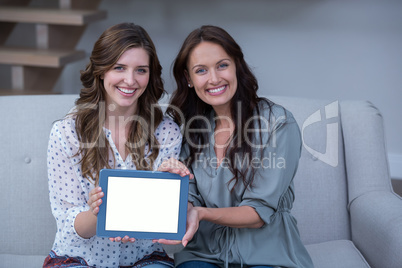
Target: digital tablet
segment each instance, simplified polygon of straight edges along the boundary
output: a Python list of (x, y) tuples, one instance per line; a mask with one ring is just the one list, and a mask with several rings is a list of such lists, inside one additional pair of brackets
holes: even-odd
[(189, 176), (182, 177), (176, 174), (164, 172), (107, 169), (100, 170), (99, 184), (104, 194), (97, 218), (97, 227), (96, 232), (97, 236), (106, 237), (123, 237), (127, 235), (131, 238), (142, 239), (159, 239), (182, 240), (186, 230), (186, 223), (188, 194)]

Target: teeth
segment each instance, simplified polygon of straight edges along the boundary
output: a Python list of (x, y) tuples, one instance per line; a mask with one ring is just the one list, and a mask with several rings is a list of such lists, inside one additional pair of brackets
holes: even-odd
[(134, 90), (129, 90), (117, 87), (119, 90), (127, 94), (131, 94), (132, 93), (136, 91)]
[(226, 86), (222, 86), (222, 87), (211, 90), (208, 90), (208, 92), (212, 93), (216, 93), (222, 91), (225, 87)]

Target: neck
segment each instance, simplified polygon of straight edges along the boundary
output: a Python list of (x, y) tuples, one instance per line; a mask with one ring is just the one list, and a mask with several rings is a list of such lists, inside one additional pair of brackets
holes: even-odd
[(216, 114), (218, 118), (230, 118), (232, 121), (232, 117), (230, 107), (229, 105), (224, 105), (226, 106), (213, 106), (212, 108), (214, 109), (215, 113)]
[(216, 121), (215, 130), (222, 129), (230, 130), (231, 133), (234, 129), (234, 124), (233, 119), (231, 116), (230, 112), (226, 112), (226, 113), (221, 112), (219, 113), (215, 110), (216, 115), (215, 119)]
[(119, 107), (113, 104), (106, 106), (106, 110), (105, 127), (109, 129), (111, 125), (113, 128), (117, 126), (121, 129), (128, 128), (126, 127), (130, 126), (133, 119), (129, 118), (137, 114), (137, 107), (132, 106), (128, 107)]

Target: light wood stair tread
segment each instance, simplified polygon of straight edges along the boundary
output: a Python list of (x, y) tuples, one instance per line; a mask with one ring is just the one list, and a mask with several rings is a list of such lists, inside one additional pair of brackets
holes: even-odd
[(5, 47), (0, 47), (0, 64), (7, 64), (28, 66), (51, 67), (55, 68), (64, 66), (65, 64), (79, 60), (85, 58), (85, 51), (67, 50), (45, 49), (27, 48)]
[(7, 22), (32, 23), (54, 24), (71, 25), (84, 25), (88, 23), (100, 20), (106, 18), (108, 12), (101, 10), (81, 10), (59, 9), (34, 8), (32, 7), (20, 7), (0, 6), (0, 21)]
[(40, 90), (29, 90), (25, 89), (21, 90), (11, 89), (0, 89), (0, 96), (4, 96), (23, 95), (37, 95), (62, 94), (59, 92), (48, 91)]

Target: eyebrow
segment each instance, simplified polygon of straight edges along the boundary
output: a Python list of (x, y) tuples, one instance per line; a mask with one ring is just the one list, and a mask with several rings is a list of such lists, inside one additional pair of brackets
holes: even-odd
[[(138, 66), (136, 67), (138, 68), (150, 68), (149, 65), (140, 65)], [(118, 63), (114, 64), (120, 66), (124, 66), (124, 67), (128, 65), (120, 63)]]
[[(218, 64), (226, 60), (230, 61), (231, 62), (232, 62), (230, 58), (225, 58), (220, 60), (215, 64)], [(191, 69), (192, 70), (195, 68), (204, 66), (206, 65), (200, 64), (196, 64), (198, 65), (194, 65)]]

